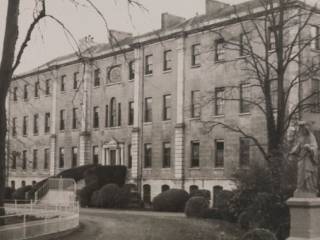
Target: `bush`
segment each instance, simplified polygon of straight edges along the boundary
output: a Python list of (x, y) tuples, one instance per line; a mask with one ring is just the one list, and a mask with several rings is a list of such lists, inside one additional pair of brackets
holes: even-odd
[(282, 184), (281, 189), (277, 194), (272, 191), (272, 180), (269, 168), (266, 167), (254, 166), (246, 170), (239, 171), (234, 175), (238, 188), (234, 192), (234, 196), (230, 202), (229, 207), (230, 211), (238, 218), (238, 222), (242, 228), (248, 230), (256, 228), (265, 228), (276, 234), (279, 240), (284, 240), (289, 236), (290, 224), (290, 218), (289, 209), (285, 201), (293, 194), (293, 183), (289, 184), (290, 180), (295, 178), (292, 172), (287, 174), (288, 171), (294, 167), (284, 162), (284, 168), (283, 175), (288, 175), (281, 180)]
[(9, 187), (5, 187), (4, 195), (4, 199), (9, 200), (12, 198), (12, 195), (14, 191), (15, 190)]
[(81, 207), (86, 207), (90, 206), (91, 201), (91, 197), (94, 191), (98, 190), (99, 188), (99, 184), (96, 182), (94, 182), (84, 187), (78, 192), (78, 196), (79, 202)]
[(215, 208), (222, 209), (227, 209), (229, 208), (229, 204), (232, 199), (233, 199), (234, 194), (232, 191), (224, 190), (223, 190), (216, 195), (218, 196), (215, 196), (215, 200), (214, 204)]
[(105, 166), (97, 165), (91, 168), (90, 168), (85, 171), (84, 176), (86, 184), (89, 184), (93, 182), (98, 182), (100, 186), (103, 186), (111, 183), (116, 184), (119, 186), (123, 186), (125, 183), (127, 171), (127, 168), (124, 166)]
[(94, 193), (92, 197), (92, 203), (95, 203), (97, 207), (110, 208), (124, 208), (128, 205), (130, 198), (130, 191), (127, 190), (129, 189), (121, 188), (115, 184), (107, 184), (101, 188), (98, 193)]
[(12, 195), (12, 199), (21, 200), (26, 200), (25, 197), (26, 192), (30, 191), (32, 188), (32, 186), (31, 185), (27, 185), (27, 186), (19, 188), (15, 191), (14, 191)]
[(194, 196), (196, 197), (192, 197), (187, 201), (185, 209), (185, 213), (187, 217), (201, 218), (205, 218), (207, 215), (207, 214), (209, 207), (209, 202), (205, 197), (199, 196)]
[(189, 194), (184, 190), (180, 189), (170, 189), (157, 195), (153, 200), (153, 207), (155, 211), (160, 211), (179, 212), (183, 212), (185, 207), (185, 205), (189, 198)]
[(95, 191), (94, 191), (91, 196), (90, 202), (90, 206), (95, 207), (100, 207), (99, 204), (99, 190)]
[(210, 191), (205, 189), (201, 189), (199, 190), (195, 190), (190, 193), (190, 198), (193, 197), (203, 197), (209, 201), (210, 201), (211, 197), (210, 196)]

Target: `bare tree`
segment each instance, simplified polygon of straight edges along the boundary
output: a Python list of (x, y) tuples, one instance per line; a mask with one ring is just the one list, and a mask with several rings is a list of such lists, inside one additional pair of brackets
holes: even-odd
[[(28, 27), (25, 37), (19, 36), (19, 26), (18, 22), (19, 18), (20, 0), (7, 0), (7, 11), (6, 15), (3, 48), (0, 65), (0, 216), (4, 214), (4, 199), (6, 171), (6, 145), (7, 127), (6, 104), (6, 100), (9, 90), (11, 81), (15, 70), (16, 70), (20, 63), (25, 50), (30, 42), (32, 34), (42, 19), (46, 18), (51, 20), (63, 28), (64, 32), (76, 43), (71, 31), (65, 27), (62, 21), (46, 12), (46, 0), (36, 0), (33, 15), (33, 21)], [(107, 21), (96, 5), (90, 0), (83, 0), (87, 5), (82, 4), (80, 0), (68, 0), (76, 6), (77, 8), (78, 6), (91, 7), (103, 21), (105, 25), (107, 40), (109, 40), (110, 44), (113, 42), (120, 46), (116, 38), (108, 27)], [(128, 2), (128, 7), (133, 6), (142, 7), (140, 1), (124, 0)], [(77, 48), (76, 53), (80, 61), (82, 59), (81, 50)], [(19, 37), (23, 39), (22, 44), (17, 47), (17, 41)]]
[[(234, 6), (233, 15), (236, 24), (241, 28), (241, 33), (235, 37), (233, 33), (228, 33), (226, 29), (213, 31), (219, 36), (214, 47), (216, 60), (228, 52), (236, 52), (241, 58), (239, 62), (240, 70), (243, 76), (242, 83), (231, 86), (225, 86), (222, 93), (211, 92), (208, 98), (204, 100), (205, 104), (222, 101), (226, 102), (231, 101), (239, 102), (241, 112), (243, 107), (248, 111), (254, 110), (256, 114), (261, 114), (265, 120), (266, 140), (261, 140), (258, 135), (251, 133), (236, 123), (229, 124), (228, 121), (213, 120), (211, 119), (204, 121), (207, 130), (211, 131), (218, 126), (237, 133), (241, 136), (249, 138), (258, 149), (265, 160), (271, 172), (273, 181), (273, 191), (278, 193), (281, 189), (281, 177), (286, 159), (287, 139), (288, 129), (301, 118), (301, 114), (306, 111), (319, 110), (319, 88), (308, 92), (303, 90), (320, 73), (319, 58), (319, 51), (312, 51), (312, 48), (319, 50), (320, 44), (319, 25), (315, 26), (320, 17), (318, 8), (296, 0), (257, 0), (259, 1)], [(245, 92), (249, 92), (250, 96), (246, 96)]]

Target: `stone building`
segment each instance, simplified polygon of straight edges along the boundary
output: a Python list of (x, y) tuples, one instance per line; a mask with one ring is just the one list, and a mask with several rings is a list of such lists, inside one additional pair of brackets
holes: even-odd
[[(16, 187), (28, 185), (68, 168), (86, 164), (99, 163), (103, 165), (127, 165), (129, 170), (128, 180), (137, 183), (146, 201), (150, 201), (155, 195), (168, 188), (209, 189), (213, 196), (215, 191), (234, 188), (231, 175), (237, 168), (248, 165), (253, 161), (261, 157), (255, 146), (239, 134), (220, 127), (211, 132), (204, 131), (203, 122), (212, 119), (237, 123), (247, 131), (263, 142), (266, 135), (264, 117), (258, 110), (236, 102), (218, 101), (203, 104), (203, 99), (213, 93), (219, 96), (227, 85), (241, 85), (245, 77), (239, 66), (243, 58), (239, 52), (220, 49), (218, 44), (222, 36), (216, 32), (222, 31), (237, 38), (241, 36), (242, 30), (233, 14), (234, 8), (229, 5), (212, 0), (206, 0), (206, 14), (188, 20), (166, 13), (162, 14), (161, 29), (139, 36), (134, 37), (126, 33), (113, 31), (113, 44), (94, 44), (89, 37), (80, 42), (81, 54), (71, 54), (57, 58), (34, 70), (15, 77), (12, 83), (9, 98), (9, 143), (10, 159), (9, 184)], [(256, 1), (237, 5), (243, 11), (249, 6), (254, 10), (261, 11)], [(307, 113), (307, 117), (315, 122), (320, 122), (316, 113)], [(319, 40), (317, 44), (313, 52), (318, 52), (320, 47)]]

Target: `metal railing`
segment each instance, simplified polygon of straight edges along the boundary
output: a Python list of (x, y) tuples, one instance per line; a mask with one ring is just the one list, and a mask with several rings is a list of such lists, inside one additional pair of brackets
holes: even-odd
[(0, 217), (0, 221), (4, 221), (5, 225), (0, 226), (0, 239), (11, 240), (19, 240), (37, 237), (69, 230), (76, 228), (79, 224), (79, 205), (76, 201), (71, 204), (66, 205), (60, 204), (52, 205), (52, 203), (48, 204), (43, 202), (33, 201), (31, 203), (25, 204), (6, 204), (5, 207), (6, 215)]

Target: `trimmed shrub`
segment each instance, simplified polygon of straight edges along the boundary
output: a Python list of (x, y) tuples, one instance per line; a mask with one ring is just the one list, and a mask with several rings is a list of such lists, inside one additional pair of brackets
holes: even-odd
[(222, 190), (215, 198), (214, 206), (219, 209), (227, 209), (229, 208), (229, 204), (232, 199), (234, 195), (235, 194), (231, 191), (226, 190)]
[(160, 211), (179, 212), (183, 212), (185, 207), (185, 205), (189, 198), (189, 194), (184, 190), (180, 189), (170, 189), (157, 195), (153, 200), (153, 209), (156, 211)]
[(209, 207), (209, 202), (205, 197), (199, 196), (194, 196), (196, 197), (192, 197), (187, 201), (185, 209), (185, 213), (187, 217), (200, 218), (205, 218), (207, 214)]
[(127, 190), (129, 189), (121, 188), (115, 184), (107, 184), (101, 188), (98, 193), (93, 196), (92, 202), (94, 202), (98, 205), (95, 206), (106, 208), (124, 208), (128, 205), (130, 198), (130, 191)]
[(94, 191), (91, 196), (90, 202), (90, 206), (95, 207), (99, 207), (99, 190), (95, 191)]
[(26, 200), (25, 197), (26, 192), (30, 191), (32, 188), (32, 186), (31, 185), (27, 185), (27, 186), (19, 188), (15, 191), (14, 191), (12, 195), (12, 199), (21, 200)]
[(201, 190), (197, 190), (191, 191), (190, 196), (190, 198), (195, 197), (203, 197), (207, 200), (210, 201), (211, 197), (209, 196), (211, 195), (209, 190), (203, 189), (199, 189)]
[(111, 183), (116, 184), (119, 186), (123, 186), (125, 183), (126, 178), (127, 170), (126, 166), (105, 166), (97, 165), (87, 170), (86, 170), (84, 174), (84, 176), (86, 184), (89, 184), (96, 181), (98, 182), (100, 186), (103, 186)]
[(79, 194), (78, 196), (79, 202), (81, 207), (86, 207), (90, 206), (91, 198), (93, 192), (99, 189), (99, 184), (96, 182), (90, 183), (92, 184), (87, 185), (81, 189), (78, 193)]
[(12, 195), (14, 191), (13, 189), (9, 187), (5, 187), (4, 195), (4, 199), (9, 200), (12, 198)]

